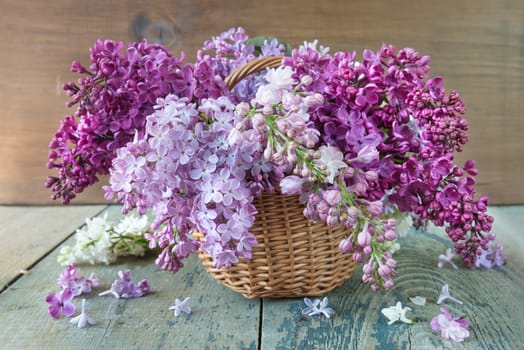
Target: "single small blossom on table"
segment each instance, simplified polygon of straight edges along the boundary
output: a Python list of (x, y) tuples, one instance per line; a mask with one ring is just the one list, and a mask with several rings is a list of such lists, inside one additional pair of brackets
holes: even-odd
[(96, 322), (93, 318), (89, 317), (85, 311), (85, 299), (82, 299), (82, 306), (80, 315), (79, 315), (75, 317), (70, 320), (70, 323), (76, 324), (79, 328), (84, 328), (88, 325), (94, 325), (97, 323)]
[(413, 296), (415, 297), (411, 297), (410, 300), (413, 304), (420, 306), (424, 306), (426, 303), (426, 299), (425, 297), (417, 296)]
[(445, 251), (447, 252), (444, 254), (439, 255), (438, 260), (439, 258), (438, 267), (441, 268), (447, 264), (451, 265), (454, 269), (458, 269), (457, 265), (451, 260), (457, 255), (455, 254), (454, 254), (451, 248), (449, 248)]
[(450, 339), (456, 342), (461, 342), (465, 340), (470, 335), (468, 330), (469, 324), (468, 320), (464, 317), (453, 317), (450, 312), (444, 305), (441, 309), (442, 313), (432, 319), (430, 325), (433, 330), (440, 331), (443, 338)]
[(50, 305), (48, 309), (49, 314), (54, 318), (60, 318), (62, 314), (67, 317), (71, 316), (75, 313), (76, 307), (71, 301), (74, 296), (73, 292), (70, 288), (66, 288), (55, 294), (51, 294), (46, 297), (46, 302)]
[(411, 311), (411, 307), (405, 307), (403, 308), (401, 303), (400, 301), (394, 306), (389, 307), (381, 310), (381, 313), (389, 320), (388, 325), (390, 325), (398, 321), (409, 324), (414, 324), (414, 321), (407, 318), (406, 315), (407, 311)]
[(169, 310), (173, 310), (174, 311), (174, 315), (175, 317), (179, 317), (182, 313), (190, 314), (191, 313), (191, 309), (189, 305), (190, 303), (191, 298), (189, 296), (182, 300), (182, 301), (178, 298), (175, 299), (175, 304), (170, 307), (169, 306)]
[(304, 302), (307, 307), (302, 310), (302, 315), (312, 316), (321, 314), (325, 316), (326, 318), (330, 318), (334, 314), (334, 310), (330, 307), (328, 307), (328, 298), (324, 296), (323, 300), (317, 299), (312, 300), (308, 298), (304, 298)]
[(459, 304), (463, 304), (463, 302), (450, 295), (449, 291), (449, 287), (446, 283), (442, 288), (441, 294), (440, 294), (438, 299), (437, 302), (439, 305), (445, 301), (446, 300), (454, 301), (455, 302)]
[(150, 292), (150, 286), (147, 280), (142, 280), (136, 284), (134, 282), (131, 278), (131, 270), (125, 270), (117, 272), (120, 279), (114, 281), (110, 289), (99, 294), (99, 296), (103, 296), (109, 294), (113, 295), (119, 299), (136, 298), (144, 296)]

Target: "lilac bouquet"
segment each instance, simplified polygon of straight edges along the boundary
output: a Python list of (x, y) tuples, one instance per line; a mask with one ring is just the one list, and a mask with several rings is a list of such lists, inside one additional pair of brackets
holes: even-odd
[[(488, 197), (475, 198), (475, 162), (470, 160), (462, 167), (454, 163), (453, 153), (461, 151), (468, 139), (464, 103), (456, 92), (446, 92), (441, 77), (429, 77), (429, 58), (409, 48), (398, 51), (392, 46), (382, 45), (379, 51), (364, 50), (362, 61), (352, 52), (331, 53), (316, 42), (305, 43), (283, 58), (281, 67), (247, 77), (229, 91), (224, 79), (236, 68), (261, 56), (284, 56), (287, 46), (274, 39), (250, 41), (242, 29), (230, 30), (204, 43), (194, 63), (183, 63), (184, 58), (175, 58), (162, 46), (143, 42), (130, 44), (124, 54), (122, 43), (98, 40), (91, 50), (91, 64), (88, 70), (75, 61), (71, 70), (85, 75), (76, 83), (65, 84), (64, 88), (78, 105), (76, 115), (65, 117), (50, 145), (49, 167), (58, 169), (59, 176), (48, 178), (47, 185), (65, 203), (97, 180), (98, 174), (110, 174), (110, 185), (105, 187), (106, 197), (122, 203), (124, 214), (136, 209), (140, 215), (150, 211), (154, 217), (153, 232), (147, 235), (149, 247), (162, 249), (155, 263), (165, 270), (177, 272), (183, 265), (181, 260), (200, 249), (208, 253), (217, 268), (228, 268), (242, 259), (251, 259), (251, 248), (258, 243), (251, 231), (257, 211), (252, 200), (267, 191), (300, 196), (305, 218), (347, 228), (347, 237), (340, 242), (340, 248), (358, 262), (363, 261), (363, 280), (374, 290), (392, 288), (396, 262), (393, 257), (398, 220), (409, 215), (418, 223), (431, 221), (438, 226), (446, 225), (446, 231), (455, 245), (455, 252), (472, 268), (487, 260), (497, 265), (504, 261), (501, 247), (490, 248), (495, 236), (490, 232), (493, 219), (486, 213)], [(193, 236), (196, 229), (204, 235), (202, 242)]]

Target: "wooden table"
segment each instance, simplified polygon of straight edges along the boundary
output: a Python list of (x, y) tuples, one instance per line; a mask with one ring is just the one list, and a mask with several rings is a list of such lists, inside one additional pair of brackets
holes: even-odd
[[(108, 212), (110, 219), (119, 217), (119, 206), (97, 206), (41, 207), (0, 207), (0, 284), (2, 288), (0, 299), (0, 349), (315, 349), (523, 349), (524, 319), (524, 244), (521, 233), (524, 222), (524, 206), (492, 207), (490, 213), (496, 220), (494, 230), (505, 247), (508, 263), (503, 269), (472, 271), (465, 269), (437, 268), (437, 258), (450, 244), (441, 231), (432, 228), (425, 232), (412, 231), (400, 240), (401, 248), (397, 254), (399, 275), (394, 288), (387, 292), (372, 293), (369, 287), (360, 283), (361, 274), (359, 270), (342, 286), (328, 294), (330, 305), (337, 311), (332, 319), (301, 316), (303, 299), (262, 299), (248, 300), (217, 284), (206, 272), (197, 259), (189, 259), (184, 269), (175, 275), (159, 271), (154, 264), (154, 257), (121, 260), (113, 265), (81, 265), (83, 275), (95, 272), (106, 290), (116, 278), (118, 270), (131, 269), (135, 279), (148, 278), (154, 293), (144, 298), (123, 300), (107, 296), (98, 298), (95, 293), (86, 296), (88, 314), (98, 321), (97, 325), (82, 330), (70, 324), (67, 319), (53, 320), (47, 313), (46, 295), (57, 291), (55, 280), (62, 269), (56, 261), (60, 245), (73, 243), (72, 233), (83, 224), (85, 218)], [(453, 314), (466, 314), (470, 322), (470, 336), (464, 345), (444, 340), (429, 328), (428, 321), (440, 312), (435, 302), (444, 283), (449, 284), (451, 294), (463, 301), (465, 305), (447, 304)], [(414, 309), (407, 316), (419, 321), (416, 325), (394, 324), (389, 327), (380, 309), (394, 305), (398, 300)], [(193, 313), (175, 318), (169, 308), (175, 299), (191, 296)], [(429, 302), (423, 307), (411, 304), (408, 298), (415, 295), (426, 296)]]

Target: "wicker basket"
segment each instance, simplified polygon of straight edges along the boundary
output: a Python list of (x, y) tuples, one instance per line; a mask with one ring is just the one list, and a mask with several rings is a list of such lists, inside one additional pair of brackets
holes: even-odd
[[(228, 269), (217, 269), (212, 267), (212, 258), (206, 253), (199, 250), (199, 258), (215, 280), (248, 298), (263, 297), (293, 297), (322, 295), (342, 284), (351, 274), (357, 265), (351, 258), (351, 254), (343, 254), (338, 247), (339, 243), (347, 234), (347, 229), (342, 227), (330, 227), (320, 222), (315, 224), (303, 216), (303, 207), (296, 196), (287, 196), (276, 193), (264, 193), (261, 198), (256, 198), (253, 203), (258, 211), (254, 225), (250, 231), (257, 237), (258, 244), (252, 249), (252, 259), (248, 261), (241, 258), (239, 262)], [(244, 77), (267, 67), (278, 67), (281, 63), (282, 57), (270, 57), (253, 61), (232, 72), (226, 81), (230, 89)], [(202, 233), (194, 232), (196, 238), (203, 239)]]

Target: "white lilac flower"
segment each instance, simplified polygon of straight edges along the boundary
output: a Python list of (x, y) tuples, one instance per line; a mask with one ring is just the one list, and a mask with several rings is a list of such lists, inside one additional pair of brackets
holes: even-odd
[(107, 214), (102, 217), (88, 218), (85, 226), (77, 230), (75, 235), (76, 241), (74, 246), (65, 246), (60, 250), (60, 254), (57, 259), (60, 265), (64, 266), (73, 263), (103, 263), (108, 264), (115, 261), (118, 256), (132, 255), (137, 256), (143, 256), (147, 248), (147, 240), (143, 237), (149, 227), (147, 216), (138, 217), (132, 214), (123, 217), (116, 226), (107, 220)]
[(312, 316), (322, 314), (327, 318), (330, 318), (334, 314), (334, 310), (328, 306), (328, 298), (324, 296), (323, 300), (317, 299), (312, 300), (308, 298), (304, 298), (304, 302), (307, 307), (302, 310), (302, 315)]
[(70, 320), (70, 323), (75, 324), (80, 328), (84, 328), (88, 325), (94, 325), (97, 323), (96, 322), (93, 318), (89, 317), (85, 311), (85, 299), (82, 299), (82, 306), (80, 315), (79, 315), (75, 317)]
[(346, 168), (347, 164), (343, 160), (343, 155), (341, 151), (337, 148), (332, 146), (324, 146), (319, 147), (320, 154), (320, 158), (318, 161), (325, 169), (323, 170), (327, 173), (326, 180), (329, 183), (333, 183), (335, 176), (339, 173), (340, 169)]
[(148, 229), (148, 217), (144, 215), (145, 216), (138, 216), (131, 214), (123, 217), (118, 224), (114, 228), (115, 232), (119, 234), (132, 234), (140, 236)]
[(302, 51), (307, 49), (308, 48), (312, 49), (312, 50), (316, 51), (322, 56), (328, 53), (330, 49), (329, 47), (326, 47), (322, 46), (321, 44), (317, 50), (318, 40), (318, 39), (313, 40), (315, 41), (310, 42), (304, 41), (303, 45), (300, 45), (299, 47), (299, 51)]
[(463, 304), (463, 302), (453, 297), (449, 294), (449, 287), (446, 283), (442, 288), (441, 294), (440, 294), (438, 299), (437, 302), (439, 305), (445, 301), (446, 300), (450, 300), (460, 304)]
[(438, 264), (438, 268), (442, 268), (445, 264), (449, 264), (455, 269), (457, 269), (458, 268), (454, 262), (451, 260), (456, 256), (454, 253), (451, 248), (447, 248), (445, 255), (443, 254), (439, 255), (438, 260), (439, 260)]
[(282, 193), (286, 195), (291, 195), (300, 194), (303, 192), (302, 189), (303, 184), (305, 183), (307, 179), (293, 175), (289, 175), (291, 176), (284, 177), (280, 182), (280, 188)]
[(413, 324), (414, 322), (415, 321), (411, 320), (406, 317), (406, 313), (407, 311), (411, 311), (411, 308), (409, 307), (402, 308), (402, 305), (400, 301), (394, 306), (382, 309), (381, 312), (385, 317), (389, 320), (388, 325), (390, 325), (397, 321), (400, 321), (409, 324)]
[(424, 306), (426, 303), (426, 298), (424, 297), (418, 296), (414, 296), (416, 297), (411, 297), (410, 300), (413, 304), (420, 306)]
[(169, 306), (169, 310), (173, 310), (174, 312), (174, 316), (176, 317), (180, 316), (182, 312), (187, 314), (191, 314), (191, 309), (189, 305), (190, 303), (191, 297), (187, 297), (181, 301), (180, 299), (176, 298), (175, 300), (175, 304), (170, 307)]
[(60, 250), (59, 255), (57, 258), (57, 262), (62, 266), (66, 266), (75, 263), (76, 259), (75, 248), (70, 246), (63, 246)]
[(80, 248), (75, 250), (75, 257), (81, 261), (85, 261), (93, 264), (99, 262), (103, 262), (108, 264), (115, 259), (111, 251), (111, 242), (109, 230), (111, 226), (107, 219), (107, 213), (102, 217), (86, 218), (86, 226), (76, 231), (76, 246)]
[(269, 69), (266, 74), (265, 78), (271, 87), (275, 89), (282, 90), (291, 90), (295, 81), (293, 78), (293, 76), (295, 73), (291, 67), (287, 66), (281, 66), (275, 69)]

